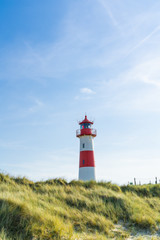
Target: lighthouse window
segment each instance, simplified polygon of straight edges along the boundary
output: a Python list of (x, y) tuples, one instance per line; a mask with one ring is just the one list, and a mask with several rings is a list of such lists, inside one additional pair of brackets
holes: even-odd
[(91, 124), (87, 123), (85, 123), (84, 126), (84, 128), (91, 128)]
[(80, 125), (80, 129), (82, 129), (91, 128), (91, 124), (87, 123), (82, 123), (84, 124)]
[(83, 160), (83, 166), (85, 164), (85, 160)]
[(85, 143), (83, 143), (83, 148), (85, 148)]

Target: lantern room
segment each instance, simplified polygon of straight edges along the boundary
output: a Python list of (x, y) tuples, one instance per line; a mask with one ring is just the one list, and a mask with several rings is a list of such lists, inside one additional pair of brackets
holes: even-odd
[(88, 120), (86, 115), (85, 114), (85, 119), (81, 122), (79, 122), (80, 127), (81, 128), (76, 131), (76, 136), (78, 137), (86, 135), (90, 135), (94, 137), (97, 135), (96, 130), (92, 128), (92, 126), (93, 122)]

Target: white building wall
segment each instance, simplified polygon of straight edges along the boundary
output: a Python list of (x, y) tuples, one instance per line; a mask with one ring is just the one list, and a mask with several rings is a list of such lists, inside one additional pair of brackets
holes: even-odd
[(93, 139), (95, 139), (91, 136), (84, 135), (86, 136), (81, 136), (80, 139), (80, 151), (93, 151), (94, 149), (94, 143)]
[(79, 168), (79, 180), (88, 181), (92, 180), (96, 181), (95, 172), (95, 167), (83, 167)]

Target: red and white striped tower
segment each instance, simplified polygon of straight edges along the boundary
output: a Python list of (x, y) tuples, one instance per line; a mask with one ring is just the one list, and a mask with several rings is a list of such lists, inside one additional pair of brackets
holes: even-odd
[(94, 153), (94, 149), (93, 140), (95, 136), (96, 138), (97, 132), (95, 129), (92, 129), (92, 124), (94, 123), (88, 120), (86, 115), (85, 114), (85, 119), (81, 122), (79, 122), (80, 127), (81, 128), (76, 131), (76, 135), (80, 140), (80, 152), (79, 171), (79, 180), (87, 181), (92, 180), (96, 181), (95, 172), (95, 166)]

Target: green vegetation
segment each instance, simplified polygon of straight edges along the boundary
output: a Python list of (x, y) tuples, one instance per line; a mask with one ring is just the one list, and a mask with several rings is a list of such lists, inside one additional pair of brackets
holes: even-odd
[[(114, 184), (103, 182), (91, 182), (72, 181), (69, 183), (62, 179), (56, 179), (35, 183), (25, 178), (14, 178), (0, 173), (0, 240), (49, 240), (53, 239), (74, 240), (94, 240), (117, 239), (127, 239), (130, 235), (135, 234), (140, 231), (146, 231), (152, 234), (158, 232), (160, 221), (160, 185), (124, 186), (120, 187)], [(140, 235), (135, 239), (143, 239)], [(149, 239), (158, 239), (156, 236)]]

